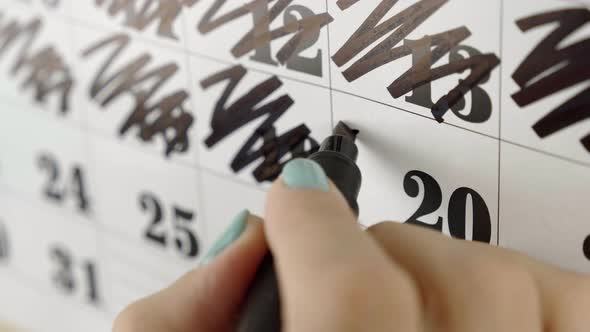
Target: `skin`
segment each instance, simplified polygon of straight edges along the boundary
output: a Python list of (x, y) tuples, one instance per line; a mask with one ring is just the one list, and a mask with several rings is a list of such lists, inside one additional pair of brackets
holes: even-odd
[(332, 185), (332, 192), (288, 189), (280, 179), (273, 184), (268, 194), (263, 227), (261, 218), (251, 214), (245, 230), (239, 238), (212, 262), (186, 274), (168, 288), (132, 304), (119, 314), (113, 326), (113, 332), (233, 332), (234, 320), (240, 309), (240, 304), (266, 250), (270, 247), (275, 258), (283, 307), (284, 331), (351, 332), (355, 331), (454, 332), (487, 332), (508, 331), (531, 332), (581, 332), (590, 329), (590, 277), (550, 266), (515, 252), (482, 244), (456, 240), (422, 228), (390, 222), (383, 222), (364, 231), (359, 228), (343, 197)]

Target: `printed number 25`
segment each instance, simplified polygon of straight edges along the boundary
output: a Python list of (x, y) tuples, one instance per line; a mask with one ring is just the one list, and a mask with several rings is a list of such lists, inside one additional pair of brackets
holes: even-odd
[[(193, 221), (194, 213), (177, 206), (173, 206), (173, 217), (172, 221), (175, 235), (174, 238), (176, 249), (183, 255), (187, 257), (196, 257), (199, 252), (199, 243), (193, 231), (188, 224)], [(142, 210), (150, 212), (152, 216), (149, 226), (145, 230), (144, 235), (146, 239), (163, 247), (168, 247), (169, 235), (167, 230), (163, 229), (162, 225), (164, 222), (164, 214), (161, 203), (156, 196), (150, 193), (142, 193), (139, 198), (139, 203)]]
[[(473, 228), (472, 240), (482, 242), (490, 243), (491, 239), (491, 218), (485, 202), (481, 196), (473, 189), (463, 187), (454, 191), (449, 199), (448, 214), (448, 223), (451, 236), (465, 240), (467, 236), (466, 231), (467, 218), (466, 213), (467, 199), (470, 195), (473, 211)], [(403, 185), (406, 194), (412, 197), (417, 197), (419, 193), (419, 186), (416, 178), (422, 182), (424, 189), (424, 194), (422, 203), (418, 209), (406, 222), (412, 224), (430, 228), (442, 232), (443, 228), (443, 218), (439, 216), (436, 223), (434, 225), (423, 222), (417, 219), (432, 213), (439, 209), (442, 204), (442, 192), (440, 187), (436, 180), (428, 174), (420, 171), (415, 170), (407, 173), (404, 179)]]

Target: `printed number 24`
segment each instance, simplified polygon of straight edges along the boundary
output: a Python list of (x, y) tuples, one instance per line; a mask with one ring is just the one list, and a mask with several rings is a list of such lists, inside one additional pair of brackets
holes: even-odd
[(48, 153), (44, 153), (39, 156), (37, 161), (40, 169), (46, 172), (48, 178), (43, 189), (43, 195), (48, 199), (54, 202), (61, 204), (69, 197), (77, 202), (77, 207), (81, 212), (88, 213), (90, 209), (90, 204), (86, 189), (84, 174), (82, 167), (78, 165), (73, 165), (70, 176), (62, 176), (62, 169), (58, 161), (55, 157)]
[[(466, 209), (468, 196), (470, 196), (473, 210), (473, 224), (472, 240), (481, 242), (490, 243), (491, 239), (491, 219), (489, 211), (485, 202), (481, 196), (473, 189), (463, 187), (454, 191), (449, 199), (448, 214), (448, 221), (450, 233), (454, 238), (467, 239), (466, 229), (467, 221)], [(442, 204), (442, 192), (440, 187), (436, 180), (428, 174), (420, 171), (415, 170), (407, 173), (404, 179), (403, 184), (406, 194), (412, 197), (417, 197), (419, 193), (419, 185), (416, 178), (422, 182), (424, 189), (423, 201), (418, 209), (406, 222), (407, 223), (430, 228), (442, 232), (443, 228), (443, 217), (438, 217), (436, 224), (429, 224), (417, 219), (432, 213), (439, 209)]]
[[(196, 236), (188, 224), (193, 221), (194, 213), (177, 206), (173, 206), (173, 217), (174, 237), (176, 248), (181, 254), (187, 257), (196, 257), (199, 252), (199, 244)], [(139, 203), (142, 210), (151, 212), (152, 218), (149, 225), (145, 230), (144, 235), (147, 240), (163, 247), (168, 247), (169, 233), (161, 227), (164, 220), (164, 214), (161, 203), (156, 196), (150, 193), (142, 193), (139, 198)]]

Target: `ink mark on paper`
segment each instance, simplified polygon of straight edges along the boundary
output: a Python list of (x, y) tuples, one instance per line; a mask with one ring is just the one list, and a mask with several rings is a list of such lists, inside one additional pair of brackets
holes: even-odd
[[(590, 38), (586, 38), (573, 44), (563, 46), (563, 41), (580, 29), (588, 24), (590, 20), (590, 11), (585, 8), (572, 8), (535, 15), (521, 19), (516, 22), (521, 31), (526, 32), (535, 28), (548, 25), (556, 27), (530, 52), (514, 73), (512, 77), (521, 89), (512, 96), (513, 100), (521, 107), (529, 106), (543, 99), (576, 85), (590, 82)], [(545, 138), (590, 118), (590, 86), (570, 99), (558, 106), (533, 125), (533, 129), (539, 137)], [(581, 139), (581, 144), (590, 153), (590, 134)]]
[[(205, 144), (209, 148), (213, 147), (225, 138), (249, 123), (262, 117), (266, 117), (248, 138), (231, 162), (231, 168), (236, 173), (258, 160), (262, 159), (253, 172), (254, 178), (258, 181), (272, 181), (279, 175), (283, 165), (287, 162), (285, 156), (289, 155), (293, 158), (305, 157), (318, 150), (318, 143), (310, 135), (312, 131), (303, 123), (282, 134), (278, 134), (274, 124), (294, 105), (293, 99), (287, 94), (282, 95), (275, 99), (268, 100), (269, 96), (281, 88), (282, 82), (275, 76), (269, 78), (255, 86), (229, 106), (228, 101), (236, 88), (247, 74), (247, 70), (240, 65), (216, 73), (201, 81), (201, 88), (206, 89), (223, 82), (227, 82), (225, 90), (217, 102), (211, 120), (211, 132), (205, 140)], [(262, 143), (256, 150), (255, 145)]]
[(590, 259), (590, 234), (585, 240), (583, 246), (583, 252), (585, 256), (589, 261)]
[(74, 81), (69, 67), (64, 61), (59, 52), (51, 45), (35, 49), (34, 44), (38, 41), (43, 25), (41, 18), (34, 18), (25, 23), (14, 20), (8, 19), (0, 11), (0, 61), (9, 50), (17, 50), (17, 55), (12, 64), (9, 74), (13, 77), (24, 74), (24, 78), (21, 82), (21, 89), (25, 91), (29, 90), (33, 93), (35, 101), (41, 104), (46, 103), (49, 97), (56, 95), (59, 99), (59, 108), (62, 113), (66, 113), (70, 108), (70, 96)]
[[(216, 0), (202, 18), (197, 29), (203, 34), (209, 33), (228, 23), (232, 22), (247, 15), (251, 15), (253, 20), (253, 27), (231, 48), (231, 53), (236, 59), (253, 52), (251, 60), (275, 66), (284, 65), (289, 69), (317, 76), (322, 76), (322, 49), (317, 50), (314, 57), (306, 57), (300, 54), (305, 50), (311, 48), (319, 39), (321, 29), (334, 20), (328, 13), (315, 14), (311, 9), (301, 5), (290, 5), (294, 0), (255, 0), (221, 15), (219, 13), (227, 0)], [(273, 58), (271, 46), (272, 41), (289, 35), (293, 35), (278, 51), (274, 56), (276, 61)], [(273, 29), (269, 28), (282, 13), (283, 19), (283, 26)], [(269, 7), (269, 2), (274, 2), (273, 6)]]
[(151, 66), (154, 57), (148, 53), (143, 53), (134, 58), (127, 61), (125, 65), (115, 68), (114, 63), (128, 57), (124, 54), (131, 40), (126, 34), (116, 34), (93, 45), (83, 52), (83, 57), (87, 58), (101, 51), (112, 50), (109, 54), (93, 80), (90, 90), (90, 97), (105, 108), (123, 96), (131, 96), (135, 102), (129, 115), (118, 131), (122, 137), (134, 128), (138, 130), (137, 138), (145, 142), (151, 142), (154, 137), (159, 136), (165, 143), (165, 155), (169, 156), (174, 152), (179, 153), (187, 151), (189, 147), (189, 137), (188, 133), (193, 123), (193, 117), (184, 105), (189, 98), (188, 92), (182, 88), (159, 98), (155, 98), (167, 82), (174, 77), (178, 71), (178, 65), (172, 62), (157, 66)]
[(7, 259), (10, 255), (10, 248), (9, 244), (8, 231), (5, 225), (1, 222), (0, 223), (0, 262), (1, 262)]
[(19, 2), (28, 4), (29, 5), (33, 4), (33, 2), (41, 3), (45, 6), (51, 9), (54, 9), (60, 7), (61, 3), (61, 0), (20, 0)]
[[(441, 123), (445, 114), (451, 109), (457, 115), (465, 95), (477, 88), (479, 96), (483, 90), (477, 87), (487, 80), (492, 70), (498, 66), (501, 60), (493, 53), (467, 52), (467, 57), (457, 56), (461, 44), (472, 34), (465, 26), (426, 36), (418, 40), (406, 40), (405, 38), (448, 2), (448, 0), (421, 0), (386, 20), (386, 15), (398, 1), (394, 0), (382, 0), (371, 14), (336, 53), (331, 57), (338, 67), (351, 63), (342, 73), (349, 83), (356, 80), (376, 69), (406, 56), (413, 56), (413, 66), (401, 76), (393, 81), (387, 89), (393, 98), (398, 98), (410, 92), (414, 93), (409, 100), (416, 99), (416, 95), (424, 92), (420, 92), (420, 87), (442, 78), (469, 70), (469, 75), (438, 100), (430, 108), (435, 119)], [(462, 117), (465, 121), (484, 122), (489, 118), (487, 110), (479, 114), (470, 114)], [(441, 58), (449, 53), (454, 54), (448, 64), (432, 68)], [(378, 43), (357, 60), (352, 62), (355, 57), (375, 43)], [(473, 107), (472, 112), (478, 112), (477, 108)], [(346, 1), (344, 5), (355, 3)], [(383, 41), (377, 42), (384, 37)]]
[(157, 25), (157, 34), (162, 37), (178, 40), (178, 34), (174, 30), (174, 26), (179, 18), (184, 7), (190, 8), (199, 0), (95, 0), (95, 4), (98, 8), (107, 3), (106, 9), (108, 14), (113, 17), (121, 15), (124, 17), (123, 25), (142, 31), (153, 25)]
[(336, 3), (338, 7), (342, 10), (345, 10), (349, 8), (353, 5), (357, 3), (360, 0), (338, 0)]

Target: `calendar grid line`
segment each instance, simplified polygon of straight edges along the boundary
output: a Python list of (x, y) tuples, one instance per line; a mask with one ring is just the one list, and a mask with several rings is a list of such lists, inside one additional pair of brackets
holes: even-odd
[[(98, 219), (91, 209), (91, 213), (87, 214), (86, 217), (92, 225), (92, 228), (95, 239), (96, 259), (101, 265), (103, 270), (105, 266), (103, 263), (107, 261), (105, 238), (106, 234), (104, 228), (106, 227), (103, 221)], [(82, 129), (82, 133), (85, 142), (84, 155), (89, 167), (95, 167), (96, 154), (93, 148), (90, 126), (88, 112), (83, 112), (81, 121)], [(69, 46), (74, 53), (76, 50), (76, 37), (73, 29), (68, 29)], [(102, 291), (103, 297), (112, 295), (112, 288), (110, 284), (102, 283), (100, 287)], [(108, 313), (109, 311), (109, 303), (100, 303)], [(67, 10), (68, 14), (71, 14), (72, 6), (68, 6)]]
[[(14, 281), (17, 281), (23, 286), (28, 288), (39, 294), (60, 302), (65, 303), (69, 306), (78, 308), (76, 301), (54, 292), (48, 288), (43, 286), (43, 283), (38, 279), (30, 275), (17, 266), (12, 265), (7, 269), (9, 277)], [(108, 309), (106, 304), (101, 302), (97, 305), (93, 305), (85, 306), (86, 310), (92, 309), (103, 316), (103, 318), (110, 318)]]
[[(119, 143), (120, 146), (138, 153), (141, 153), (156, 158), (161, 158), (162, 156), (160, 151), (153, 150), (149, 150), (138, 148), (131, 143), (127, 142), (123, 142), (116, 136), (109, 134), (97, 129), (90, 127), (86, 129), (81, 128), (80, 124), (74, 121), (58, 121), (53, 118), (43, 120), (59, 123), (59, 125), (80, 131), (83, 135), (87, 133), (94, 139), (100, 139), (106, 141)], [(261, 191), (265, 191), (259, 187), (261, 186), (242, 179), (238, 178), (199, 164), (195, 164), (179, 159), (165, 159), (165, 162), (179, 166), (204, 172), (234, 183), (250, 187)]]
[[(282, 79), (296, 82), (329, 90), (331, 93), (335, 91), (360, 98), (425, 118), (435, 121), (434, 119), (428, 116), (370, 98), (335, 88), (283, 75), (242, 64), (246, 69), (259, 73), (277, 76)], [(585, 162), (536, 148), (531, 147), (527, 145), (500, 138), (458, 125), (444, 122), (441, 124), (450, 126), (487, 137), (499, 140), (504, 143), (506, 143), (543, 154), (558, 159), (586, 167), (590, 167), (590, 162)], [(190, 50), (176, 44), (169, 44), (174, 46), (165, 45), (168, 48), (172, 48), (179, 53), (187, 53), (193, 56), (224, 64), (235, 64), (236, 62), (217, 58)], [(88, 23), (70, 16), (65, 16), (56, 12), (55, 16), (62, 17), (70, 21), (73, 25), (84, 26), (97, 31), (108, 32), (114, 31), (99, 24)], [(116, 31), (120, 31), (130, 33), (136, 39), (155, 46), (161, 47), (167, 43), (158, 42), (157, 39), (149, 38), (139, 34), (132, 29), (118, 25)]]
[(245, 180), (243, 180), (235, 176), (228, 176), (228, 174), (223, 173), (210, 168), (205, 166), (198, 166), (198, 167), (202, 172), (207, 173), (211, 175), (234, 183), (234, 184), (238, 184), (244, 186), (264, 192), (266, 191), (265, 189), (261, 188), (261, 185), (249, 182)]
[[(195, 173), (196, 180), (197, 202), (199, 212), (197, 214), (197, 223), (200, 215), (206, 215), (207, 208), (204, 202), (205, 193), (203, 187), (202, 171), (199, 168)], [(196, 87), (195, 82), (193, 79), (193, 65), (189, 53), (184, 52), (184, 56), (189, 73), (187, 76), (189, 91), (191, 90), (191, 87)], [(202, 238), (206, 244), (209, 239), (209, 229), (207, 221), (200, 224), (200, 228), (202, 231)], [(196, 120), (192, 123), (196, 123), (200, 120), (196, 114), (197, 108), (196, 98), (190, 96), (190, 103)], [(184, 34), (187, 35), (189, 29), (184, 10), (181, 16), (181, 25), (182, 25)], [(200, 150), (198, 147), (195, 151), (195, 161), (197, 166), (201, 164), (201, 155)], [(188, 41), (185, 37), (184, 42), (184, 49), (188, 51)], [(195, 125), (194, 131), (197, 132), (198, 130)]]
[[(144, 272), (149, 272), (153, 276), (159, 281), (164, 281), (168, 279), (166, 276), (156, 271), (156, 269), (139, 260), (131, 258), (128, 253), (121, 250), (117, 250), (111, 248), (112, 252), (117, 254), (117, 259), (121, 262), (131, 263), (137, 267), (139, 267)], [(109, 228), (105, 231), (111, 236), (116, 237), (123, 241), (133, 240), (133, 245), (137, 245), (143, 248), (153, 254), (158, 251), (153, 248), (147, 249), (147, 245), (117, 230)], [(161, 259), (165, 261), (171, 258), (168, 252), (162, 253), (160, 252), (155, 254), (157, 260)]]
[[(343, 90), (337, 89), (332, 87), (332, 79), (331, 64), (328, 65), (329, 75), (329, 86), (304, 80), (250, 66), (244, 63), (240, 63), (244, 68), (257, 73), (275, 76), (281, 79), (296, 82), (307, 85), (329, 90), (330, 92), (331, 104), (334, 91), (343, 93), (394, 108), (422, 117), (433, 120), (436, 120), (431, 117), (396, 106), (379, 101), (368, 97), (362, 96)], [(185, 43), (185, 47), (177, 46), (173, 47), (177, 53), (183, 53), (203, 59), (227, 65), (235, 65), (239, 59), (235, 59), (230, 61), (212, 56), (192, 50)], [(156, 44), (157, 47), (164, 47), (155, 39), (146, 37), (138, 33), (132, 29), (127, 28), (123, 26), (117, 26), (117, 30), (133, 34), (134, 38), (148, 44)], [(65, 17), (75, 25), (85, 26), (96, 31), (105, 32), (111, 32), (114, 31), (98, 24), (87, 23), (74, 17)], [(497, 138), (490, 135), (458, 125), (443, 122), (442, 125), (448, 125), (492, 138)], [(330, 38), (329, 29), (330, 25), (327, 26), (328, 52), (328, 57), (330, 57)], [(195, 86), (190, 85), (189, 92)], [(332, 115), (332, 126), (334, 121)]]
[[(132, 241), (135, 246), (142, 247), (146, 247), (146, 245), (138, 239), (106, 225), (98, 219), (87, 216), (82, 216), (78, 213), (76, 213), (58, 206), (51, 206), (54, 208), (49, 208), (26, 193), (12, 187), (4, 183), (0, 183), (0, 191), (3, 191), (8, 194), (18, 197), (25, 202), (34, 206), (37, 208), (47, 210), (53, 210), (53, 212), (61, 216), (70, 224), (78, 221), (73, 219), (87, 219), (87, 222), (83, 226), (86, 228), (91, 229), (93, 233), (104, 233), (117, 238), (121, 241)], [(127, 261), (132, 262), (153, 275), (158, 275), (158, 280), (163, 281), (167, 279), (164, 275), (161, 275), (150, 267), (146, 267), (145, 263), (138, 260), (131, 259), (127, 259)], [(171, 258), (171, 253), (167, 252), (162, 253), (156, 250), (151, 250), (150, 254), (161, 256), (157, 258), (167, 260)], [(129, 257), (126, 253), (116, 250), (112, 250), (117, 252), (118, 258), (125, 257)]]
[[(504, 66), (502, 62), (499, 65), (499, 73), (500, 77), (499, 84), (499, 90), (498, 121), (498, 161), (497, 194), (497, 223), (496, 234), (497, 246), (499, 246), (500, 233), (501, 197), (501, 171), (502, 149), (502, 110), (503, 112), (502, 103), (502, 84), (503, 70)], [(499, 31), (500, 43), (499, 47), (500, 57), (503, 58), (504, 56), (504, 51), (503, 47), (504, 41), (504, 30), (503, 26), (504, 18), (504, 0), (500, 0), (500, 18)]]
[[(243, 185), (259, 190), (263, 190), (258, 185), (212, 169), (202, 165), (193, 164), (182, 160), (178, 160), (168, 159), (166, 162), (189, 168), (198, 170), (224, 179), (228, 181)], [(161, 157), (160, 151), (140, 149), (128, 142), (121, 142), (118, 136), (114, 136), (94, 128), (88, 128), (87, 134), (92, 134), (93, 138), (102, 139), (111, 142), (117, 142), (121, 146), (131, 150), (149, 155), (152, 157)], [(548, 156), (560, 160), (583, 167), (590, 168), (590, 163), (586, 163), (527, 146), (505, 139), (498, 139), (492, 136), (482, 134), (477, 132), (472, 133), (479, 134), (485, 137), (496, 140), (503, 144), (509, 144), (513, 146)], [(51, 121), (56, 121), (61, 125), (76, 129), (80, 131), (84, 134), (84, 129), (80, 127), (80, 124), (74, 121), (58, 121), (53, 118), (44, 120)], [(351, 95), (358, 98), (367, 99), (367, 98), (334, 89), (335, 91)], [(406, 111), (384, 103), (375, 102), (386, 106), (404, 111)], [(416, 114), (425, 118), (431, 119), (425, 116)]]
[(467, 128), (458, 125), (445, 122), (439, 123), (433, 118), (426, 115), (422, 114), (412, 111), (396, 106), (380, 101), (372, 99), (371, 98), (352, 93), (344, 90), (337, 89), (333, 89), (333, 91), (359, 98), (384, 106), (415, 115), (422, 118), (433, 121), (438, 123), (435, 124), (449, 126), (460, 129), (475, 134), (489, 138), (494, 140), (498, 140), (498, 138), (491, 135), (480, 132)]
[[(331, 124), (331, 128), (334, 128), (334, 120), (333, 97), (332, 74), (332, 66), (330, 60), (330, 55), (332, 54), (331, 50), (330, 33), (330, 25), (329, 23), (326, 27), (327, 39), (327, 45), (328, 51), (327, 49), (328, 65), (328, 74), (329, 90), (330, 102)], [(329, 7), (328, 0), (325, 0), (325, 4), (326, 12), (329, 12)]]
[[(585, 162), (570, 158), (532, 147), (506, 139), (500, 139), (496, 137), (465, 128), (454, 124), (444, 122), (440, 125), (446, 125), (460, 129), (469, 132), (508, 144), (509, 144), (531, 151), (535, 152), (564, 161), (575, 164), (581, 166), (590, 168), (590, 162)], [(334, 89), (334, 91), (370, 101), (385, 106), (409, 113), (434, 121), (436, 120), (427, 116), (407, 110), (402, 108), (378, 101), (359, 95), (358, 95), (338, 89)]]
[(123, 26), (117, 26), (117, 29), (113, 29), (107, 28), (99, 24), (90, 23), (83, 21), (71, 16), (65, 16), (57, 14), (68, 20), (72, 24), (79, 27), (84, 27), (96, 31), (106, 33), (111, 33), (122, 32), (130, 34), (134, 40), (137, 40), (147, 44), (168, 50), (172, 49), (175, 52), (179, 54), (188, 54), (203, 59), (227, 65), (235, 65), (239, 63), (250, 71), (273, 76), (276, 76), (280, 78), (325, 89), (329, 89), (331, 87), (325, 85), (294, 77), (251, 66), (239, 62), (241, 59), (226, 60), (226, 59), (216, 57), (190, 49), (188, 45), (180, 46), (176, 43), (170, 44), (158, 42), (158, 39), (150, 38), (138, 33), (134, 30)]
[[(509, 144), (513, 146), (541, 154), (563, 161), (583, 167), (590, 168), (590, 163), (586, 163), (575, 159), (569, 158), (531, 147), (505, 139), (499, 139), (492, 136), (483, 134), (458, 127), (460, 129), (492, 139), (504, 144)], [(217, 171), (205, 166), (195, 164), (181, 160), (168, 159), (166, 162), (189, 168), (196, 169), (212, 175), (223, 178), (226, 180), (260, 190), (259, 186), (255, 184), (221, 172)], [(119, 137), (90, 127), (86, 133), (92, 134), (94, 138), (102, 139), (111, 142), (117, 142), (121, 146), (132, 150), (138, 152), (146, 154), (152, 157), (161, 158), (161, 151), (140, 149), (128, 142), (122, 142)], [(75, 121), (58, 121), (54, 118), (46, 119), (48, 121), (55, 121), (62, 125), (82, 131), (84, 134), (84, 129), (80, 127), (80, 124)], [(359, 98), (374, 102), (378, 104), (406, 112), (410, 112), (403, 109), (381, 102), (371, 100), (365, 97), (334, 89), (334, 91), (350, 95)], [(435, 120), (423, 115), (411, 113), (433, 121)], [(455, 125), (446, 123), (447, 125), (455, 127)]]
[(558, 155), (550, 152), (535, 148), (524, 145), (523, 144), (506, 139), (501, 139), (500, 142), (507, 144), (527, 150), (539, 153), (544, 155), (550, 157), (563, 161), (578, 165), (583, 167), (590, 168), (590, 162), (584, 162), (574, 159)]
[(0, 197), (2, 194), (2, 190), (6, 193), (20, 198), (25, 202), (32, 204), (36, 207), (43, 209), (49, 210), (53, 210), (52, 212), (65, 218), (70, 223), (76, 221), (71, 221), (71, 219), (88, 219), (84, 226), (90, 228), (93, 232), (98, 232), (97, 227), (99, 227), (100, 222), (98, 222), (91, 220), (88, 215), (82, 215), (79, 213), (74, 213), (69, 210), (64, 208), (60, 206), (53, 205), (45, 200), (43, 204), (47, 204), (51, 206), (51, 208), (46, 207), (27, 193), (23, 191), (17, 189), (10, 185), (0, 181)]
[[(131, 302), (165, 287), (187, 271), (198, 268), (215, 239), (229, 223), (232, 211), (246, 207), (258, 213), (270, 187), (269, 176), (280, 173), (284, 162), (309, 149), (309, 142), (321, 142), (328, 130), (328, 107), (330, 130), (340, 119), (361, 130), (359, 164), (365, 175), (358, 203), (367, 208), (357, 223), (362, 230), (373, 220), (417, 221), (426, 224), (435, 218), (443, 235), (504, 247), (561, 265), (574, 265), (588, 271), (590, 237), (584, 223), (590, 215), (581, 198), (589, 187), (590, 158), (578, 134), (588, 134), (584, 119), (563, 126), (573, 91), (583, 84), (565, 85), (558, 79), (572, 74), (558, 65), (542, 71), (543, 58), (562, 44), (549, 45), (552, 37), (572, 19), (567, 13), (579, 0), (527, 0), (517, 4), (502, 0), (479, 4), (462, 0), (429, 8), (421, 7), (418, 0), (384, 6), (371, 2), (340, 10), (334, 2), (294, 1), (265, 21), (272, 2), (256, 8), (233, 2), (216, 7), (207, 1), (169, 3), (159, 0), (142, 9), (139, 2), (115, 10), (117, 0), (99, 2), (26, 0), (0, 8), (9, 41), (0, 62), (1, 69), (20, 64), (20, 71), (6, 72), (0, 87), (0, 99), (4, 99), (4, 141), (0, 146), (0, 208), (0, 276), (7, 294), (23, 295), (7, 313), (7, 322), (33, 329), (76, 329), (80, 322), (90, 321), (95, 329), (104, 328)], [(327, 16), (330, 22), (290, 29), (291, 24)], [(68, 88), (43, 89), (63, 78)], [(442, 104), (448, 110), (435, 119), (435, 106)], [(28, 306), (40, 319), (27, 323)], [(561, 217), (565, 206), (567, 223), (550, 223)], [(576, 32), (590, 33), (588, 21)], [(570, 55), (571, 59), (584, 58), (583, 51)], [(40, 65), (23, 61), (39, 57)], [(290, 144), (302, 136), (304, 145)], [(534, 18), (536, 27), (525, 27)], [(542, 246), (550, 239), (555, 247)], [(571, 34), (561, 40), (579, 38)]]

